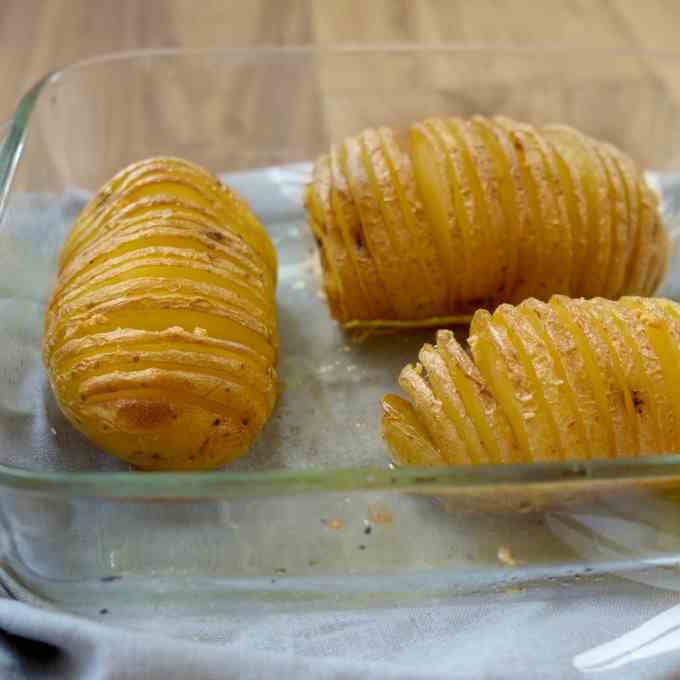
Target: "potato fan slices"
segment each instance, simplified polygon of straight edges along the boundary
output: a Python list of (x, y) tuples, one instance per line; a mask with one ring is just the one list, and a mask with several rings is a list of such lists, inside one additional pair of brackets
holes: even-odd
[(244, 453), (271, 413), (276, 399), (277, 328), (275, 310), (276, 254), (265, 230), (242, 200), (202, 168), (175, 158), (156, 158), (130, 165), (105, 185), (79, 216), (63, 249), (58, 277), (46, 316), (44, 355), (53, 390), (65, 415), (81, 431), (102, 448), (142, 469), (204, 469), (216, 467)]
[(432, 466), (474, 463), (508, 463), (636, 456), (676, 452), (680, 447), (680, 304), (666, 300), (626, 296), (615, 302), (600, 298), (588, 300), (555, 295), (546, 303), (531, 298), (516, 306), (501, 304), (492, 314), (482, 309), (472, 319), (469, 341), (471, 356), (464, 351), (449, 330), (438, 331), (435, 345), (423, 345), (417, 365), (404, 367), (399, 381), (410, 400), (389, 394), (383, 401), (383, 433), (397, 463)]
[(517, 304), (529, 296), (546, 301), (554, 294), (615, 299), (623, 295), (650, 295), (663, 275), (667, 257), (667, 237), (660, 220), (656, 197), (633, 162), (619, 150), (568, 127), (555, 125), (537, 128), (501, 117), (491, 119), (478, 116), (468, 120), (433, 118), (414, 124), (402, 139), (389, 128), (369, 129), (335, 147), (317, 161), (305, 198), (310, 225), (319, 246), (324, 276), (324, 286), (332, 316), (346, 326), (378, 326), (441, 325), (454, 321), (467, 321), (477, 308), (493, 309), (502, 302)]

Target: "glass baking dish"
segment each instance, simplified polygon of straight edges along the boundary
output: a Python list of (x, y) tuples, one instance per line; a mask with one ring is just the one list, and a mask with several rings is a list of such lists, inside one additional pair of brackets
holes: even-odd
[[(399, 127), (431, 114), (502, 114), (536, 123), (563, 121), (623, 147), (649, 170), (650, 181), (661, 192), (665, 223), (673, 234), (680, 212), (680, 125), (677, 56), (634, 51), (580, 50), (559, 47), (499, 48), (437, 45), (131, 52), (92, 59), (48, 75), (21, 100), (13, 120), (0, 129), (0, 340), (0, 504), (2, 581), (14, 596), (97, 617), (101, 611), (152, 629), (161, 619), (179, 632), (217, 638), (221, 617), (279, 610), (400, 605), (454, 596), (527, 595), (535, 585), (552, 588), (627, 578), (674, 589), (680, 558), (680, 458), (674, 455), (615, 461), (607, 460), (509, 466), (470, 466), (442, 470), (392, 469), (379, 432), (379, 398), (396, 387), (398, 372), (433, 330), (352, 341), (330, 320), (319, 292), (319, 269), (301, 205), (301, 188), (309, 175), (310, 161), (343, 136), (381, 122)], [(244, 194), (267, 225), (280, 254), (279, 317), (281, 327), (283, 396), (275, 414), (248, 457), (215, 473), (138, 473), (96, 452), (69, 427), (54, 405), (40, 363), (41, 321), (59, 246), (73, 217), (92, 191), (127, 163), (156, 154), (171, 154), (202, 163)], [(662, 292), (672, 297), (679, 291), (680, 264), (674, 258)]]

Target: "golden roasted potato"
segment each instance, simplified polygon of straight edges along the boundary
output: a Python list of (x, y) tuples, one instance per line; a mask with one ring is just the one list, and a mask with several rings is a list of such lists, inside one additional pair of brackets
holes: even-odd
[(320, 249), (326, 295), (332, 316), (346, 326), (446, 326), (445, 322), (468, 321), (477, 308), (493, 309), (502, 302), (518, 303), (531, 296), (545, 301), (555, 294), (616, 299), (622, 295), (648, 295), (654, 292), (665, 270), (668, 244), (657, 206), (657, 198), (634, 163), (619, 150), (565, 126), (534, 127), (507, 119), (476, 116), (469, 120), (433, 118), (412, 125), (408, 136), (400, 137), (388, 128), (369, 129), (337, 146), (317, 161), (305, 198), (309, 222)]
[(46, 315), (44, 357), (54, 394), (64, 414), (79, 430), (106, 451), (146, 470), (212, 469), (243, 454), (270, 415), (277, 397), (276, 254), (264, 229), (241, 198), (200, 167), (176, 158), (155, 158), (130, 165), (114, 177), (81, 212), (62, 250), (59, 273)]
[(435, 345), (423, 345), (417, 365), (404, 367), (399, 383), (411, 400), (388, 394), (383, 401), (383, 433), (395, 460), (401, 464), (432, 466), (474, 463), (509, 463), (591, 458), (612, 458), (676, 452), (680, 451), (680, 304), (664, 299), (625, 297), (616, 302), (600, 298), (588, 300), (556, 295), (547, 303), (530, 298), (517, 306), (502, 304), (492, 313), (480, 309), (472, 319), (469, 341), (472, 357), (465, 352), (449, 330), (438, 331)]

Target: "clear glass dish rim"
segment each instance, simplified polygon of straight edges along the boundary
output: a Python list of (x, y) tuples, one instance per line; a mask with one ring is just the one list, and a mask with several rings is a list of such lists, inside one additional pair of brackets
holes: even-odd
[[(612, 481), (645, 482), (680, 480), (680, 455), (668, 454), (641, 458), (584, 460), (508, 465), (471, 465), (442, 468), (411, 468), (393, 469), (361, 468), (318, 470), (277, 470), (262, 472), (70, 472), (33, 471), (0, 464), (0, 486), (26, 492), (69, 497), (103, 497), (121, 499), (170, 499), (213, 498), (258, 495), (286, 495), (307, 492), (339, 492), (397, 490), (403, 492), (442, 493), (449, 489), (479, 489), (497, 486), (510, 487), (554, 485), (567, 482), (585, 485)], [(322, 46), (307, 45), (215, 48), (165, 48), (130, 50), (94, 56), (51, 72), (41, 79), (20, 99), (13, 117), (0, 125), (0, 223), (33, 109), (43, 88), (70, 72), (103, 62), (188, 56), (247, 57), (251, 59), (301, 55), (445, 53), (473, 54), (590, 53), (605, 57), (645, 57), (667, 61), (680, 61), (680, 52), (666, 50), (586, 47), (563, 44), (414, 43), (358, 44), (347, 43)]]

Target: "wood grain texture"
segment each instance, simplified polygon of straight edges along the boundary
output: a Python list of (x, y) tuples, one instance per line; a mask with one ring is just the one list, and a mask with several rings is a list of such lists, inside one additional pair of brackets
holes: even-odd
[[(677, 26), (680, 19), (680, 3), (670, 0), (623, 0), (595, 2), (591, 0), (478, 0), (474, 2), (451, 0), (205, 0), (105, 0), (96, 3), (89, 0), (2, 0), (0, 7), (0, 62), (3, 74), (0, 121), (10, 116), (19, 96), (41, 76), (51, 69), (100, 53), (144, 47), (221, 47), (237, 45), (267, 45), (420, 41), (433, 42), (570, 43), (578, 46), (677, 48)], [(675, 93), (680, 91), (680, 69), (654, 66), (658, 80)], [(371, 72), (361, 74), (380, 83), (390, 74)], [(320, 83), (309, 83), (309, 87), (324, 87), (324, 71), (320, 69)], [(438, 79), (436, 73), (425, 73), (424, 78)], [(271, 84), (263, 83), (258, 86), (265, 92)]]

